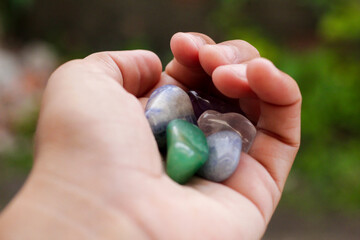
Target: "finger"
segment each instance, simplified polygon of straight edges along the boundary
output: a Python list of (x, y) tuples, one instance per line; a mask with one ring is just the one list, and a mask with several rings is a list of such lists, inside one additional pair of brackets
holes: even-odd
[(161, 60), (153, 53), (149, 51), (137, 50), (132, 51), (104, 52), (92, 54), (84, 59), (89, 64), (94, 64), (97, 68), (102, 67), (106, 74), (110, 74), (119, 81), (128, 92), (138, 97), (146, 93), (160, 81), (160, 77), (162, 70)]
[(204, 34), (193, 32), (188, 33), (176, 33), (172, 38), (170, 42), (170, 46), (175, 59), (177, 60), (179, 64), (189, 67), (189, 68), (200, 67), (199, 58), (199, 49), (203, 46), (207, 44), (216, 44), (211, 38)]
[[(116, 165), (142, 169), (147, 172), (160, 172), (161, 166), (155, 140), (144, 115), (142, 107), (136, 98), (131, 94), (127, 93), (120, 84), (124, 84), (126, 90), (136, 95), (141, 95), (146, 89), (150, 88), (155, 84), (161, 73), (161, 67), (155, 55), (145, 51), (130, 51), (126, 52), (112, 52), (93, 55), (83, 60), (72, 61), (59, 68), (51, 77), (45, 91), (37, 132), (38, 154), (39, 159), (44, 153), (60, 151), (69, 154), (85, 154), (95, 161), (99, 161), (100, 165), (106, 164), (105, 160), (114, 161)], [(73, 159), (70, 155), (63, 159)]]
[[(270, 61), (263, 59), (256, 59), (248, 63), (247, 77), (251, 88), (260, 99), (260, 116), (257, 125), (257, 134), (253, 144), (249, 152), (250, 156), (261, 164), (267, 171), (270, 175), (280, 191), (282, 190), (300, 144), (300, 119), (301, 95), (298, 87), (295, 81), (287, 75), (279, 71)], [(240, 173), (232, 175), (233, 180), (230, 180), (229, 185), (239, 191), (245, 191), (241, 188), (237, 187), (241, 180)], [(247, 192), (246, 194), (252, 194)]]
[(260, 100), (260, 116), (257, 125), (258, 132), (249, 154), (260, 162), (269, 172), (281, 190), (282, 190), (300, 144), (300, 128), (301, 96), (299, 88), (295, 81), (291, 77), (280, 71), (269, 61), (264, 59), (256, 59), (249, 63), (248, 68), (247, 75), (251, 89), (256, 93)]
[(247, 64), (232, 64), (228, 65), (218, 66), (213, 72), (212, 76), (214, 84), (221, 93), (230, 98), (257, 98), (256, 94), (252, 91), (249, 85), (246, 74)]
[(259, 98), (261, 102), (260, 106), (261, 110), (260, 118), (257, 126), (261, 131), (265, 131), (281, 141), (291, 146), (298, 146), (300, 141), (300, 125), (301, 95), (298, 85), (290, 76), (280, 71), (269, 61), (265, 59), (255, 59), (249, 63), (247, 73), (249, 84), (251, 88)]
[(245, 196), (254, 203), (262, 214), (266, 222), (268, 222), (279, 200), (287, 177), (299, 147), (300, 139), (300, 115), (301, 95), (299, 90), (295, 81), (285, 74), (281, 72), (270, 62), (264, 59), (256, 59), (249, 62), (247, 70), (247, 77), (251, 88), (259, 98), (260, 106), (260, 116), (257, 125), (258, 132), (251, 148), (248, 154), (242, 153), (239, 165), (235, 172), (224, 184), (230, 187)]
[(203, 34), (197, 33), (176, 33), (172, 38), (170, 44), (172, 52), (173, 52), (174, 58), (166, 67), (165, 72), (170, 76), (174, 78), (181, 83), (189, 88), (194, 89), (201, 87), (210, 82), (210, 78), (202, 68), (199, 61), (199, 50), (203, 45), (208, 44), (216, 44), (213, 40), (207, 36)]
[(259, 57), (260, 55), (256, 48), (246, 42), (242, 40), (233, 40), (214, 45), (206, 45), (202, 47), (199, 51), (199, 58), (201, 65), (207, 74), (211, 76), (214, 70), (218, 67), (223, 65), (243, 63), (252, 59)]
[(252, 90), (249, 85), (246, 73), (247, 69), (247, 63), (242, 64), (233, 64), (220, 66), (215, 69), (212, 74), (213, 82), (217, 89), (224, 95), (230, 98), (234, 98), (239, 99), (240, 106), (243, 111), (246, 115), (252, 122), (257, 123), (260, 113), (259, 100), (256, 94)]

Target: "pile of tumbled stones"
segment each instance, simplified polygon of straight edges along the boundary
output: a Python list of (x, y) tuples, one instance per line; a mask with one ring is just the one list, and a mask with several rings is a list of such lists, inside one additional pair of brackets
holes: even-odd
[(148, 120), (158, 145), (161, 152), (166, 152), (166, 171), (169, 177), (180, 184), (184, 184), (189, 181), (192, 176), (197, 175), (211, 181), (218, 182), (222, 182), (231, 176), (237, 168), (239, 162), (241, 151), (246, 152), (249, 150), (256, 134), (256, 128), (247, 118), (240, 114), (241, 110), (239, 109), (238, 104), (230, 104), (220, 99), (210, 95), (194, 91), (186, 92), (180, 88), (174, 85), (165, 85), (155, 90), (151, 95), (145, 109), (145, 115)]

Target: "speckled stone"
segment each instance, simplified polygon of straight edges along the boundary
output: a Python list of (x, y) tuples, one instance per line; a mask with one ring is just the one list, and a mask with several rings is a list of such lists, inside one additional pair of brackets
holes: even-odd
[(167, 127), (167, 144), (168, 148), (166, 164), (166, 171), (169, 177), (180, 184), (185, 184), (198, 170), (207, 160), (209, 155), (209, 151), (206, 138), (202, 131), (196, 126), (184, 120), (177, 119), (170, 122)]
[(164, 85), (153, 92), (150, 97), (145, 109), (145, 115), (149, 122), (150, 126), (158, 144), (159, 148), (164, 148), (166, 145), (166, 128), (168, 124), (171, 120), (178, 119), (183, 119), (192, 123), (196, 123), (196, 120), (191, 102), (189, 97), (185, 91), (178, 87), (174, 85)]
[(238, 113), (225, 113), (223, 114), (212, 110), (208, 110), (203, 113), (198, 120), (198, 124), (199, 128), (203, 131), (206, 136), (209, 136), (214, 133), (221, 131), (228, 130), (237, 132), (240, 136), (242, 141), (242, 151), (248, 152), (252, 144), (256, 134), (256, 128), (247, 118), (242, 115)]
[(187, 92), (189, 96), (192, 103), (195, 115), (197, 119), (199, 118), (202, 113), (208, 110), (214, 110), (218, 112), (223, 113), (232, 112), (243, 113), (239, 106), (239, 102), (232, 101), (231, 103), (217, 97), (201, 92), (192, 90)]
[(239, 162), (241, 151), (242, 146), (242, 142), (240, 136), (236, 132), (232, 131), (222, 131), (211, 134), (207, 137), (207, 141), (209, 149), (209, 158), (203, 166), (201, 167), (197, 173), (200, 176), (208, 180), (216, 182), (221, 182), (227, 179), (233, 174), (237, 167)]

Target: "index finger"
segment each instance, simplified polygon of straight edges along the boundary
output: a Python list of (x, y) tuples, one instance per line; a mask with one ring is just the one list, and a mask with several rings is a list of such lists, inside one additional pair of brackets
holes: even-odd
[(206, 87), (212, 83), (211, 78), (212, 73), (218, 66), (239, 63), (250, 60), (259, 56), (259, 52), (253, 46), (246, 42), (241, 40), (233, 40), (224, 42), (217, 44), (210, 38), (204, 34), (196, 33), (176, 33), (171, 40), (171, 47), (174, 57), (174, 58), (167, 66), (165, 70), (166, 73), (190, 89), (197, 89)]

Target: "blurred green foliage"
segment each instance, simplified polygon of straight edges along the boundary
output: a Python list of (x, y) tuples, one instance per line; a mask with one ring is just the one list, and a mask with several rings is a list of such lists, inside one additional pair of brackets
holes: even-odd
[[(267, 11), (274, 11), (270, 6), (264, 6), (260, 0), (216, 0), (214, 8), (206, 21), (211, 25), (211, 32), (216, 32), (220, 39), (243, 39), (254, 45), (260, 52), (262, 56), (271, 59), (279, 68), (293, 77), (298, 82), (303, 96), (302, 117), (302, 144), (288, 181), (282, 203), (304, 211), (338, 211), (351, 213), (360, 212), (360, 83), (360, 4), (359, 0), (331, 1), (322, 0), (286, 1), (277, 0), (271, 3), (282, 7), (285, 3), (292, 4), (289, 8), (301, 9), (305, 13), (299, 16), (304, 22), (309, 13), (309, 23), (293, 27), (289, 19), (288, 30), (294, 32), (293, 36), (289, 36), (285, 30), (276, 28), (278, 24), (267, 25), (267, 18), (259, 19)], [(19, 147), (26, 150), (11, 153), (6, 156), (8, 165), (29, 169), (31, 165), (31, 151), (28, 144), (21, 143)], [(21, 139), (30, 139), (34, 129), (37, 114), (33, 113), (27, 122), (22, 122), (17, 125), (17, 131)], [(135, 37), (123, 43), (122, 48), (153, 48), (149, 39), (150, 35), (143, 38)], [(29, 0), (6, 0), (8, 9), (17, 9), (22, 12), (33, 1)], [(280, 22), (288, 21), (285, 10), (281, 9), (269, 15), (269, 19), (279, 18)], [(12, 16), (11, 11), (4, 15), (6, 19), (5, 23), (13, 23), (17, 21), (16, 15)], [(261, 6), (262, 12), (255, 11)], [(63, 44), (58, 44), (60, 51)], [(296, 35), (297, 27), (300, 33)]]
[(321, 33), (326, 39), (331, 40), (339, 40), (346, 41), (350, 40), (359, 42), (360, 36), (360, 25), (359, 23), (360, 19), (359, 15), (360, 11), (360, 1), (344, 1), (333, 6), (329, 12), (325, 14), (321, 20), (319, 29)]

